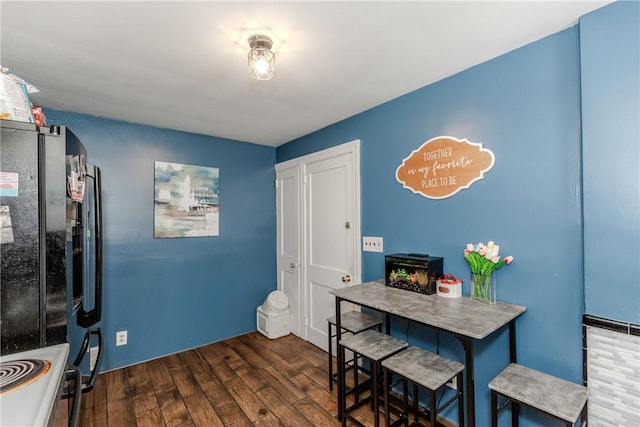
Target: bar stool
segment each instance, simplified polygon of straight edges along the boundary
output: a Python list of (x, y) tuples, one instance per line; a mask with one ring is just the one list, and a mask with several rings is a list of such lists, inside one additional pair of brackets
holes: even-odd
[[(401, 421), (408, 427), (409, 417), (407, 385), (407, 380), (413, 383), (414, 393), (413, 400), (415, 423), (419, 425), (419, 403), (418, 386), (424, 387), (429, 393), (429, 413), (431, 426), (436, 426), (436, 416), (453, 402), (458, 401), (459, 426), (464, 427), (463, 375), (464, 365), (456, 361), (451, 360), (434, 353), (415, 347), (411, 347), (387, 359), (382, 362), (384, 382), (384, 394), (386, 426), (398, 425)], [(403, 395), (404, 413), (391, 425), (390, 420), (389, 400), (390, 377), (393, 373), (400, 376), (403, 384)], [(438, 408), (436, 402), (436, 391), (454, 378), (457, 378), (457, 386), (456, 393), (442, 405)]]
[[(358, 355), (366, 359), (370, 362), (370, 374), (371, 395), (367, 398), (347, 408), (346, 405), (346, 396), (342, 395), (342, 402), (337, 402), (344, 410), (343, 412), (342, 425), (346, 426), (347, 418), (360, 425), (362, 424), (349, 414), (362, 404), (372, 399), (375, 427), (379, 427), (379, 373), (382, 361), (404, 349), (408, 346), (407, 342), (371, 329), (345, 338), (338, 343), (339, 351), (343, 351), (348, 349), (354, 352), (354, 358)], [(339, 377), (343, 382), (345, 379), (345, 375), (344, 366), (339, 366)]]
[[(524, 404), (563, 422), (569, 427), (574, 425), (580, 417), (582, 425), (586, 419), (586, 406), (588, 395), (588, 388), (517, 364), (512, 363), (492, 380), (488, 385), (491, 392), (491, 412), (492, 426), (497, 427), (498, 416), (511, 402), (512, 408), (512, 423), (517, 426), (518, 412), (518, 404)], [(498, 395), (501, 395), (507, 399), (498, 407)]]
[[(356, 311), (350, 311), (341, 314), (341, 326), (342, 332), (348, 332), (354, 334), (376, 327), (381, 331), (382, 319), (369, 314)], [(333, 373), (333, 363), (332, 346), (333, 338), (337, 337), (337, 332), (332, 332), (336, 324), (336, 316), (327, 319), (328, 325), (328, 355), (329, 377), (329, 390), (333, 392), (333, 383), (337, 381), (337, 372)], [(354, 381), (357, 389), (357, 362), (356, 357), (345, 363), (350, 363), (347, 369), (354, 369)]]

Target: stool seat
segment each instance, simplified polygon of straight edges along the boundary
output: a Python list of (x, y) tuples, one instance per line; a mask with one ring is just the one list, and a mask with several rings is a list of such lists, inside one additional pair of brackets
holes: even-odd
[(373, 361), (379, 361), (407, 347), (407, 342), (374, 330), (368, 330), (342, 339), (339, 344), (350, 350), (359, 354)]
[[(382, 319), (369, 314), (357, 311), (349, 311), (341, 314), (341, 328), (354, 334), (367, 330), (382, 324)], [(329, 324), (334, 325), (336, 324), (336, 316), (335, 316), (328, 319)]]
[[(358, 311), (353, 310), (341, 314), (341, 330), (354, 334), (356, 334), (368, 329), (377, 328), (381, 332), (382, 319), (372, 315)], [(333, 382), (337, 380), (337, 373), (334, 373), (333, 366), (333, 338), (337, 336), (336, 325), (336, 316), (327, 319), (328, 325), (328, 360), (329, 390), (333, 392)], [(354, 378), (355, 388), (358, 389), (358, 373), (359, 369), (357, 360), (350, 360), (345, 362), (349, 365), (349, 369), (354, 369)]]
[(437, 390), (445, 384), (464, 369), (464, 365), (456, 361), (445, 358), (437, 354), (415, 347), (411, 347), (383, 361), (382, 366), (430, 390)]
[[(409, 411), (407, 382), (413, 383), (413, 403), (415, 420), (413, 425), (421, 425), (419, 421), (420, 415), (419, 390), (420, 386), (426, 389), (429, 395), (429, 422), (431, 426), (437, 426), (437, 415), (455, 401), (458, 402), (459, 425), (464, 427), (463, 376), (464, 365), (456, 361), (445, 358), (435, 353), (413, 346), (382, 361), (381, 365), (384, 373), (385, 408), (386, 426), (394, 426), (402, 422), (407, 426), (409, 422)], [(403, 386), (403, 395), (404, 408), (399, 418), (391, 424), (389, 399), (390, 375), (400, 376)], [(436, 401), (436, 391), (445, 386), (445, 384), (456, 377), (456, 393), (440, 406)]]
[(518, 364), (512, 363), (492, 380), (488, 386), (493, 391), (555, 417), (571, 425), (577, 421), (584, 409), (588, 395), (587, 387), (552, 376)]
[[(404, 349), (408, 346), (407, 342), (371, 329), (343, 338), (339, 342), (339, 350), (343, 355), (346, 348), (354, 353), (354, 357), (361, 357), (367, 359), (370, 363), (370, 383), (371, 393), (370, 398), (357, 402), (350, 407), (347, 407), (345, 393), (342, 393), (341, 399), (338, 403), (340, 408), (339, 412), (343, 412), (342, 421), (343, 427), (347, 425), (347, 418), (359, 424), (359, 421), (349, 413), (367, 401), (372, 401), (372, 409), (374, 413), (374, 426), (379, 427), (379, 372), (381, 368), (380, 362), (384, 359)], [(344, 367), (339, 367), (340, 371), (339, 375), (343, 385), (345, 380), (344, 371)]]

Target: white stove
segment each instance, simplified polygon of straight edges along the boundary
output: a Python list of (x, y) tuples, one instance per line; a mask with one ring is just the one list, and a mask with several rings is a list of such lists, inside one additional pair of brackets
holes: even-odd
[[(67, 364), (69, 353), (69, 345), (65, 343), (12, 354), (0, 357), (0, 362), (4, 367), (1, 375), (6, 378), (27, 365), (36, 365), (40, 372), (31, 376), (27, 381), (12, 388), (4, 389), (0, 394), (0, 426), (7, 427), (47, 426), (53, 416), (53, 412)], [(24, 361), (19, 363), (15, 361)]]

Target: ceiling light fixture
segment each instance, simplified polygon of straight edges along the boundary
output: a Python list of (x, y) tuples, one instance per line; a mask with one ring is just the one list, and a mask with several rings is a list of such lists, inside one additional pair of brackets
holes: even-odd
[(270, 50), (272, 46), (272, 41), (269, 37), (262, 35), (252, 35), (248, 40), (251, 49), (248, 55), (249, 76), (257, 80), (270, 80), (276, 75), (275, 62), (275, 54)]

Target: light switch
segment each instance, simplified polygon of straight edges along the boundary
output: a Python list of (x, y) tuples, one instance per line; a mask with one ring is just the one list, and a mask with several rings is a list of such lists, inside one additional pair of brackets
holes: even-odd
[(383, 253), (383, 237), (371, 237), (363, 236), (363, 251), (370, 252), (378, 252)]

